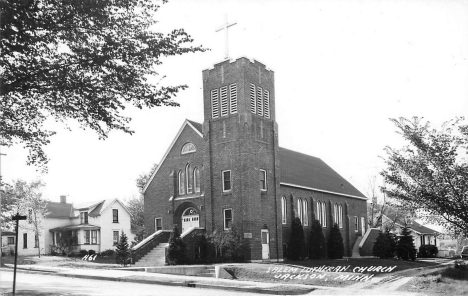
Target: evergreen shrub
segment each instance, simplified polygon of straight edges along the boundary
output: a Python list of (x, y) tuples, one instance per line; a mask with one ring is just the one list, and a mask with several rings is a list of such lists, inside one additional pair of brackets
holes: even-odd
[(291, 237), (288, 250), (288, 259), (298, 261), (296, 260), (301, 260), (303, 258), (303, 254), (305, 247), (305, 239), (302, 225), (300, 219), (296, 216), (293, 221), (292, 226)]
[(325, 237), (322, 230), (322, 226), (318, 220), (314, 220), (311, 226), (311, 233), (309, 243), (309, 259), (322, 259), (326, 257), (326, 244)]
[(334, 223), (334, 224), (331, 231), (328, 243), (328, 258), (331, 259), (342, 259), (344, 255), (344, 247), (343, 240), (339, 227), (337, 223)]

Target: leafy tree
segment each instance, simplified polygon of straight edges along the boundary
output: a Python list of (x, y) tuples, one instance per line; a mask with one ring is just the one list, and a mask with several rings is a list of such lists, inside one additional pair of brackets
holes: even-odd
[(292, 224), (291, 237), (289, 246), (288, 251), (288, 259), (293, 260), (301, 260), (303, 257), (303, 255), (305, 247), (305, 239), (303, 229), (303, 225), (302, 227), (301, 220), (297, 217), (295, 217)]
[(328, 258), (331, 259), (342, 259), (344, 255), (344, 247), (343, 240), (339, 227), (337, 223), (334, 223), (334, 224), (331, 230), (330, 235), (328, 242)]
[(468, 126), (462, 124), (464, 118), (459, 118), (444, 123), (439, 130), (432, 129), (429, 123), (420, 118), (415, 117), (411, 120), (403, 118), (392, 120), (401, 135), (410, 144), (400, 149), (386, 148), (387, 156), (385, 160), (387, 168), (381, 172), (388, 186), (383, 188), (384, 192), (389, 196), (398, 200), (405, 206), (411, 208), (421, 209), (420, 214), (422, 218), (429, 222), (438, 224), (443, 226), (455, 236), (461, 234), (468, 235), (468, 217), (466, 209), (468, 208), (468, 162), (466, 158), (468, 151)]
[(209, 235), (207, 236), (207, 240), (209, 244), (212, 248), (214, 255), (213, 261), (218, 262), (243, 262), (245, 253), (245, 247), (242, 236), (237, 225), (234, 223), (229, 231), (220, 231), (216, 229)]
[(121, 265), (125, 266), (130, 263), (129, 262), (131, 257), (130, 247), (129, 249), (128, 239), (125, 233), (122, 230), (122, 233), (120, 237), (119, 242), (116, 247), (115, 259), (117, 264), (121, 264)]
[(396, 254), (398, 258), (405, 260), (413, 260), (413, 262), (416, 258), (416, 249), (413, 242), (413, 237), (410, 233), (410, 232), (409, 228), (405, 225), (402, 229), (401, 234), (398, 241), (396, 249)]
[(179, 230), (177, 225), (174, 225), (174, 227), (169, 239), (169, 243), (168, 250), (166, 258), (167, 263), (170, 265), (178, 265), (183, 264), (187, 262), (186, 248), (185, 244), (180, 236)]
[(16, 195), (13, 187), (8, 184), (5, 184), (5, 189), (1, 193), (2, 195), (0, 217), (0, 226), (3, 231), (15, 231), (15, 222), (11, 219), (14, 214), (16, 209), (15, 205), (17, 204)]
[(143, 194), (143, 190), (147, 183), (158, 166), (158, 164), (154, 164), (150, 171), (149, 172), (145, 174), (141, 174), (136, 180), (136, 184), (141, 194), (142, 192)]
[(314, 220), (311, 226), (311, 232), (309, 246), (309, 259), (322, 259), (326, 257), (326, 245), (325, 236), (323, 235), (322, 226), (318, 220)]
[(380, 231), (378, 236), (374, 244), (372, 252), (373, 256), (378, 257), (382, 259), (386, 259), (393, 258), (395, 254), (396, 248), (396, 243), (393, 233), (392, 235), (388, 229), (384, 232)]
[(138, 243), (143, 240), (146, 235), (144, 220), (144, 195), (137, 196), (139, 197), (134, 196), (131, 198), (125, 201), (126, 206), (129, 211), (131, 216), (131, 221), (130, 219), (132, 225), (137, 225), (139, 230), (136, 234), (135, 239), (132, 243), (132, 245), (136, 245)]
[[(186, 85), (169, 86), (163, 84), (156, 67), (162, 64), (164, 57), (206, 51), (200, 46), (191, 46), (193, 39), (182, 29), (175, 29), (168, 33), (155, 32), (156, 13), (159, 8), (158, 2), (149, 0), (24, 0), (2, 0), (0, 4), (0, 28), (2, 33), (0, 63), (0, 134), (1, 144), (8, 145), (21, 144), (29, 150), (28, 164), (36, 164), (46, 170), (47, 158), (43, 148), (56, 132), (45, 127), (46, 120), (50, 118), (60, 123), (70, 119), (76, 120), (82, 127), (94, 130), (101, 139), (105, 139), (111, 130), (120, 130), (129, 134), (133, 133), (128, 124), (130, 119), (120, 113), (130, 104), (140, 109), (161, 106), (178, 106), (172, 99), (178, 92), (185, 89)], [(159, 76), (159, 81), (151, 81)]]
[(9, 192), (15, 202), (14, 207), (19, 214), (28, 216), (26, 223), (20, 223), (20, 228), (34, 233), (39, 256), (40, 258), (41, 253), (40, 238), (43, 233), (44, 227), (44, 219), (48, 212), (46, 208), (47, 202), (42, 197), (41, 189), (46, 185), (40, 180), (34, 181), (29, 183), (22, 180), (16, 180)]

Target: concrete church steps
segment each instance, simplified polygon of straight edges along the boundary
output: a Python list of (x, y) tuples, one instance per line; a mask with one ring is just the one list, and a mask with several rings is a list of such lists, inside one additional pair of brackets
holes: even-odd
[(209, 267), (211, 268), (204, 269), (206, 270), (202, 272), (197, 275), (197, 276), (204, 277), (216, 277), (216, 274), (214, 266), (213, 268)]
[(165, 249), (168, 245), (167, 243), (165, 244), (160, 244), (151, 251), (136, 262), (134, 266), (137, 267), (141, 267), (160, 266), (164, 266), (165, 264)]
[(359, 246), (363, 238), (362, 236), (359, 236), (356, 241), (353, 247), (352, 253), (352, 257), (360, 257), (359, 248)]

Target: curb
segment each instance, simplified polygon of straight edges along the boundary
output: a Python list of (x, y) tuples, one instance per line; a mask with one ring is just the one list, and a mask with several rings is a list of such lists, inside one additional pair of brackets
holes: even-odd
[[(55, 271), (43, 270), (38, 270), (23, 268), (17, 268), (17, 271), (24, 273), (35, 274), (52, 275), (65, 277), (87, 279), (102, 280), (118, 282), (124, 282), (146, 284), (185, 287), (206, 289), (225, 290), (247, 292), (261, 294), (284, 295), (305, 295), (317, 289), (315, 288), (294, 290), (274, 290), (255, 287), (242, 287), (218, 285), (207, 284), (192, 282), (164, 281), (155, 280), (135, 279), (120, 277), (93, 276), (87, 275), (64, 273), (59, 273)], [(14, 271), (9, 268), (6, 268), (12, 272)]]

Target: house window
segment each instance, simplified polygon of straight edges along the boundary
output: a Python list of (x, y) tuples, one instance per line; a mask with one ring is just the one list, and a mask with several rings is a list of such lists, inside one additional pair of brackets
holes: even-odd
[(118, 213), (118, 209), (113, 209), (113, 223), (119, 223)]
[(83, 243), (87, 244), (90, 244), (90, 230), (85, 230), (85, 242)]
[(97, 230), (92, 230), (91, 233), (91, 243), (93, 244), (97, 244)]
[(267, 180), (266, 176), (267, 174), (265, 170), (260, 169), (260, 187), (261, 191), (266, 191), (267, 189), (267, 183), (266, 179)]
[(162, 229), (162, 218), (155, 218), (155, 231), (163, 230)]
[(23, 248), (26, 249), (27, 247), (27, 233), (24, 233), (23, 236)]
[(37, 234), (35, 236), (35, 248), (38, 248), (39, 246), (39, 238)]
[(281, 200), (282, 210), (282, 224), (287, 224), (287, 209), (286, 198), (284, 195)]
[(83, 224), (88, 224), (88, 212), (81, 212), (80, 215), (80, 223)]
[(303, 225), (303, 210), (302, 199), (300, 198), (298, 198), (297, 203), (297, 213), (300, 220)]
[(192, 193), (193, 187), (192, 188), (193, 182), (193, 175), (190, 168), (190, 164), (187, 164), (186, 167), (186, 173), (187, 179), (186, 177), (187, 194), (188, 194)]
[(198, 167), (194, 168), (193, 172), (194, 188), (195, 192), (200, 192), (200, 175)]
[(196, 152), (196, 148), (194, 144), (189, 142), (190, 143), (187, 143), (182, 147), (181, 154), (186, 154)]
[(14, 241), (14, 237), (8, 237), (7, 242), (8, 245), (14, 245), (15, 244)]
[(227, 171), (222, 171), (222, 178), (223, 188), (223, 192), (231, 191), (232, 188), (231, 183), (231, 171), (229, 170)]
[(113, 231), (113, 244), (114, 246), (118, 244), (119, 242), (119, 231)]
[(231, 229), (232, 225), (232, 209), (225, 209), (223, 210), (224, 214), (224, 229), (226, 230)]
[(308, 226), (309, 222), (308, 224), (308, 203), (306, 199), (304, 199), (303, 202), (303, 212), (302, 210), (303, 214), (303, 224), (304, 226)]
[(358, 217), (357, 216), (354, 217), (355, 219), (354, 218), (355, 222), (354, 220), (355, 227), (355, 232), (357, 233), (359, 231), (358, 228)]
[(185, 193), (185, 172), (181, 170), (180, 170), (178, 175), (179, 187), (179, 195), (184, 195)]

